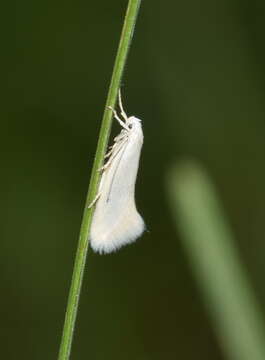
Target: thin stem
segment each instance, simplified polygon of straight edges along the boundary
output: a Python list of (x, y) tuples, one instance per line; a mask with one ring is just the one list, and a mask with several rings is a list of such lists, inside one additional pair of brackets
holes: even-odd
[(206, 173), (196, 164), (186, 163), (183, 166), (178, 166), (172, 171), (169, 181), (170, 197), (174, 218), (179, 229), (184, 248), (187, 253), (193, 271), (205, 301), (206, 308), (209, 312), (221, 346), (228, 359), (235, 360), (265, 360), (265, 330), (261, 310), (257, 302), (244, 267), (240, 260), (233, 236), (227, 223), (214, 188)]
[(141, 0), (129, 0), (119, 45), (116, 57), (104, 112), (102, 122), (95, 158), (91, 175), (90, 183), (80, 231), (78, 246), (75, 261), (70, 289), (69, 294), (61, 342), (58, 360), (67, 360), (70, 358), (71, 348), (75, 325), (83, 277), (89, 241), (89, 234), (93, 211), (93, 207), (88, 209), (88, 205), (93, 200), (97, 192), (100, 174), (98, 169), (102, 166), (111, 128), (112, 116), (112, 112), (106, 106), (114, 107), (115, 105), (121, 80), (127, 57)]

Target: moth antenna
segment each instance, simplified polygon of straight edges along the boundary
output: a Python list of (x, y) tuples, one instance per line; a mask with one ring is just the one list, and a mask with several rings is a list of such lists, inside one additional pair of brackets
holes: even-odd
[(122, 103), (121, 95), (121, 91), (119, 88), (119, 105), (122, 117), (124, 118), (125, 122), (127, 122), (128, 118), (128, 117), (124, 110)]

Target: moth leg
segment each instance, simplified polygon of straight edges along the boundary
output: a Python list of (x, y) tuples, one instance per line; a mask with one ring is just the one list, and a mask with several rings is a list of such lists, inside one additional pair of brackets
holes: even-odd
[(116, 146), (117, 148), (118, 143), (116, 142), (111, 146), (109, 147), (109, 151), (105, 154), (104, 158), (108, 158), (110, 155), (111, 157), (111, 155), (115, 150)]
[(122, 127), (128, 131), (129, 131), (129, 129), (125, 123), (119, 118), (115, 109), (110, 106), (108, 106), (108, 110), (109, 109), (113, 112), (114, 116), (114, 117), (119, 123)]
[(128, 118), (128, 117), (124, 110), (122, 103), (121, 95), (121, 91), (119, 88), (119, 105), (122, 117), (124, 118), (125, 122), (127, 122)]
[(104, 171), (101, 177), (98, 189), (98, 193), (97, 194), (90, 204), (88, 206), (88, 208), (94, 207), (92, 206), (97, 202), (100, 197), (102, 192), (101, 193), (103, 181), (105, 175)]
[(111, 155), (113, 151), (112, 147), (109, 152), (105, 154), (104, 158), (107, 159), (110, 155), (111, 157)]
[(114, 150), (117, 145), (117, 143), (115, 143), (111, 146), (109, 146), (108, 150), (105, 155), (104, 157), (105, 159), (109, 157)]
[(110, 150), (109, 153), (106, 154), (104, 158), (108, 158), (109, 157), (108, 161), (107, 161), (104, 165), (97, 169), (98, 172), (101, 172), (105, 170), (110, 164), (112, 159), (111, 157), (113, 154), (113, 150)]
[(101, 167), (97, 170), (97, 171), (101, 172), (106, 170), (109, 166), (111, 163), (112, 162), (114, 153), (113, 152), (113, 148), (106, 156), (105, 154), (105, 158), (109, 157), (108, 161)]
[(100, 168), (99, 167), (98, 171), (104, 171), (110, 166), (112, 162), (115, 158), (117, 155), (121, 150), (124, 144), (127, 140), (127, 139), (125, 136), (119, 143), (115, 143), (113, 147), (107, 155), (109, 156), (109, 158), (107, 162)]
[(107, 169), (111, 163), (110, 159), (111, 160), (110, 158), (103, 166), (98, 169), (99, 172), (103, 171)]
[(120, 133), (119, 135), (114, 138), (114, 142), (115, 141), (113, 145), (109, 147), (109, 151), (106, 153), (104, 157), (105, 159), (111, 156), (114, 152), (117, 147), (127, 136), (126, 132), (124, 135), (124, 133)]
[(93, 206), (97, 201), (101, 195), (101, 191), (100, 193), (99, 191), (93, 200), (88, 206), (88, 208), (94, 207)]

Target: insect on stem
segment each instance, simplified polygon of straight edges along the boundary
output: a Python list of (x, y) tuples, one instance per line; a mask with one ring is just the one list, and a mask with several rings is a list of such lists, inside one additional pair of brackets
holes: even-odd
[(110, 106), (107, 107), (113, 112), (115, 118), (123, 128), (119, 134), (114, 139), (114, 143), (105, 156), (109, 160), (101, 167), (102, 175), (99, 186), (98, 195), (92, 203), (96, 205), (91, 224), (90, 239), (90, 243), (93, 250), (100, 253), (109, 253), (114, 251), (125, 245), (135, 241), (143, 233), (145, 226), (143, 219), (136, 209), (135, 200), (135, 185), (143, 140), (143, 133), (141, 124), (141, 120), (133, 116), (127, 117), (122, 105), (121, 96), (121, 92), (119, 92), (119, 110), (124, 121), (119, 117), (115, 109)]

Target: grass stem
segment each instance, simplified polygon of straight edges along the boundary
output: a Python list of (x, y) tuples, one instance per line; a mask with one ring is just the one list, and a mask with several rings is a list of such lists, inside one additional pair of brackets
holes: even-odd
[(58, 360), (67, 360), (70, 358), (71, 348), (75, 325), (84, 271), (86, 260), (89, 241), (89, 233), (93, 212), (93, 207), (89, 210), (88, 205), (94, 198), (97, 192), (100, 174), (97, 170), (102, 166), (111, 128), (112, 116), (112, 112), (107, 109), (107, 106), (115, 106), (118, 92), (128, 53), (141, 0), (129, 0), (126, 14), (114, 66), (101, 126), (97, 148), (90, 181), (89, 188), (82, 220), (77, 251), (74, 266), (72, 278), (67, 305), (63, 330), (59, 352)]

